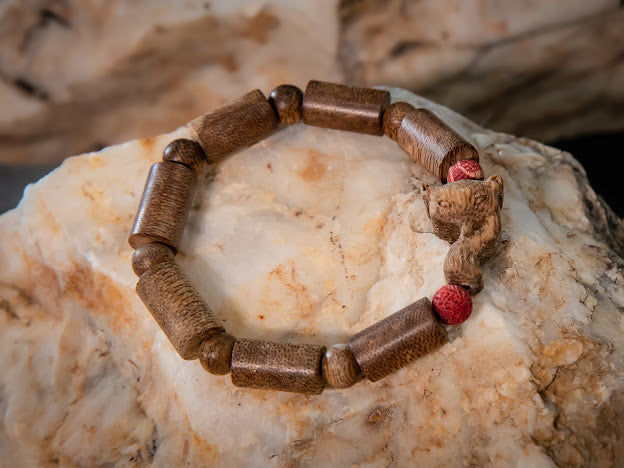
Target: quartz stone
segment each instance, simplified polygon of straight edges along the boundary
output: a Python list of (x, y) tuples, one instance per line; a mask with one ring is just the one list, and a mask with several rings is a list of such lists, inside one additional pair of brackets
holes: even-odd
[(572, 0), (565, 3), (524, 0), (493, 2), (485, 0), (438, 0), (381, 2), (377, 0), (365, 0), (354, 2), (342, 2), (340, 21), (341, 40), (339, 55), (347, 82), (386, 84), (407, 88), (461, 112), (480, 124), (502, 131), (547, 141), (604, 131), (621, 131), (624, 127), (624, 113), (621, 105), (624, 94), (624, 9), (619, 0)]
[(287, 82), (304, 89), (308, 80), (315, 79), (367, 86), (389, 84), (409, 89), (458, 110), (485, 126), (546, 141), (567, 136), (624, 128), (624, 9), (618, 0), (569, 0), (565, 2), (525, 0), (504, 1), (464, 0), (379, 1), (297, 0), (188, 0), (181, 6), (179, 0), (102, 0), (86, 2), (79, 0), (2, 0), (0, 7), (0, 104), (0, 162), (15, 164), (59, 163), (63, 157), (165, 132), (256, 87), (268, 95), (274, 87)]
[[(347, 389), (328, 389), (314, 396), (233, 387), (229, 376), (212, 376), (196, 361), (182, 361), (137, 296), (128, 237), (149, 169), (170, 141), (190, 135), (186, 128), (67, 159), (60, 168), (27, 189), (19, 207), (0, 216), (0, 453), (6, 466), (93, 465), (218, 466), (309, 466), (620, 465), (624, 464), (624, 260), (624, 227), (589, 187), (583, 168), (570, 155), (529, 140), (484, 129), (448, 109), (401, 90), (391, 88), (392, 98), (431, 109), (479, 150), (485, 175), (501, 174), (505, 185), (501, 240), (496, 255), (483, 266), (484, 291), (475, 296), (472, 316), (462, 325), (449, 328), (449, 343), (376, 383), (362, 381)], [(443, 264), (450, 245), (433, 234), (420, 192), (422, 183), (436, 183), (433, 177), (412, 162), (391, 139), (312, 127), (297, 123), (228, 158), (210, 172), (203, 173), (177, 257), (180, 264), (226, 330), (234, 336), (331, 346), (424, 296), (430, 298), (444, 282)]]

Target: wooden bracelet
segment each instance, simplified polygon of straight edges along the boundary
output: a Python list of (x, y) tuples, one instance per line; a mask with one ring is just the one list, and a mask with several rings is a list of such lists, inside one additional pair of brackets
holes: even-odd
[[(281, 85), (273, 90), (268, 99), (258, 89), (191, 122), (190, 127), (194, 140), (177, 139), (164, 148), (163, 161), (152, 165), (129, 239), (133, 249), (132, 266), (139, 279), (136, 288), (137, 293), (182, 359), (198, 359), (205, 370), (215, 375), (230, 374), (234, 386), (313, 394), (321, 393), (325, 387), (344, 388), (354, 385), (364, 377), (373, 382), (379, 380), (448, 342), (445, 324), (459, 324), (469, 317), (472, 307), (470, 296), (482, 288), (481, 264), (493, 255), (500, 230), (499, 212), (503, 196), (502, 178), (494, 175), (484, 182), (477, 150), (428, 109), (417, 109), (405, 102), (390, 103), (390, 92), (310, 80), (304, 93), (293, 85)], [(259, 141), (281, 126), (294, 124), (302, 120), (305, 124), (374, 135), (386, 135), (397, 142), (413, 160), (432, 172), (443, 185), (423, 186), (423, 200), (436, 234), (452, 244), (444, 266), (447, 285), (439, 289), (431, 300), (423, 298), (354, 335), (348, 342), (328, 347), (236, 338), (226, 332), (176, 263), (175, 259), (197, 183), (197, 174), (205, 165), (217, 163), (231, 153)]]

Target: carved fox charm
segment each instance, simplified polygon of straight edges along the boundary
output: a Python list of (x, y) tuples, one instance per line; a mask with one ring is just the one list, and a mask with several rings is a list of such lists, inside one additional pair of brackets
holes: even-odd
[(499, 175), (493, 175), (485, 181), (463, 180), (440, 186), (431, 186), (423, 185), (423, 198), (436, 235), (452, 244), (444, 264), (445, 277), (448, 283), (460, 285), (468, 289), (471, 294), (475, 294), (483, 288), (481, 265), (494, 254), (496, 243), (500, 234), (500, 219), (499, 212), (503, 202), (503, 178)]

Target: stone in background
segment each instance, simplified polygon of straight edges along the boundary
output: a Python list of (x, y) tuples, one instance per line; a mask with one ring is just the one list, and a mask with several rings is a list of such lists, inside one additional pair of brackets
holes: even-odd
[(480, 123), (498, 130), (545, 141), (624, 128), (624, 7), (616, 0), (578, 1), (562, 2), (558, 1), (506, 0), (494, 2), (483, 0), (403, 1), (366, 0), (342, 2), (339, 57), (347, 80), (364, 83), (384, 83), (409, 89), (450, 107)]
[(624, 11), (616, 0), (587, 0), (555, 1), (509, 0), (498, 2), (479, 0), (380, 1), (294, 0), (193, 1), (101, 0), (86, 2), (77, 0), (4, 0), (0, 5), (0, 130), (0, 162), (15, 164), (57, 163), (64, 157), (132, 139), (166, 132), (256, 86), (266, 92), (286, 81), (303, 87), (310, 78), (366, 85), (398, 85), (430, 97), (498, 130), (546, 141), (562, 137), (624, 128)]

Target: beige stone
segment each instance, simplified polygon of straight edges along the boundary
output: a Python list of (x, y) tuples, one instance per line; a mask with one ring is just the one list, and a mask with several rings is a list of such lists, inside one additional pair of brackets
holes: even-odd
[(69, 154), (76, 154), (132, 139), (163, 133), (256, 87), (268, 94), (278, 84), (291, 83), (303, 88), (310, 78), (364, 85), (394, 85), (406, 88), (452, 107), (485, 126), (546, 141), (565, 136), (624, 128), (622, 107), (624, 74), (624, 11), (617, 0), (568, 0), (563, 7), (558, 1), (511, 0), (496, 2), (476, 0), (377, 1), (297, 0), (186, 1), (182, 7), (177, 0), (99, 0), (87, 2), (76, 0), (27, 2), (4, 0), (0, 6), (0, 150), (0, 163), (37, 164), (57, 162)]
[[(222, 466), (341, 466), (586, 465), (615, 466), (624, 463), (624, 443), (620, 429), (624, 413), (624, 293), (622, 225), (597, 199), (579, 165), (571, 156), (535, 142), (485, 130), (450, 110), (395, 88), (392, 96), (432, 110), (479, 149), (486, 176), (498, 172), (505, 180), (505, 200), (501, 212), (502, 238), (496, 254), (483, 267), (484, 290), (474, 298), (474, 313), (467, 322), (450, 330), (450, 343), (375, 384), (363, 381), (348, 389), (330, 389), (317, 396), (235, 388), (227, 376), (210, 376), (198, 362), (182, 361), (136, 295), (128, 237), (148, 169), (171, 139), (187, 136), (187, 129), (67, 159), (61, 167), (28, 189), (18, 208), (0, 216), (0, 421), (0, 453), (7, 466), (87, 465)], [(443, 262), (450, 245), (433, 235), (420, 192), (421, 184), (435, 182), (388, 138), (345, 133), (295, 124), (232, 156), (202, 178), (178, 256), (180, 264), (226, 329), (235, 336), (332, 345), (423, 296), (430, 297), (444, 283)]]

